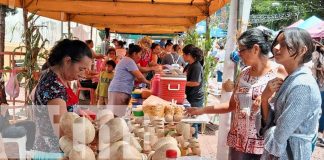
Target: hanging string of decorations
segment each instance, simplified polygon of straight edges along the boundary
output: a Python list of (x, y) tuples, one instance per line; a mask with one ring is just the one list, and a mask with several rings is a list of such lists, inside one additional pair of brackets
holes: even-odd
[(284, 13), (270, 14), (271, 15), (267, 14), (262, 14), (254, 15), (250, 15), (250, 23), (254, 24), (270, 22), (282, 20), (286, 19), (290, 19), (295, 18), (299, 16), (300, 12), (293, 13), (291, 12), (286, 12), (288, 13)]

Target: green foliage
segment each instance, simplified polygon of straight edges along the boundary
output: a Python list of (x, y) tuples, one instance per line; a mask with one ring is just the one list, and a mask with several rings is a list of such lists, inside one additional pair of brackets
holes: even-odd
[(105, 39), (106, 34), (105, 30), (99, 30), (99, 36), (103, 42), (104, 38)]
[(11, 15), (15, 15), (17, 13), (17, 9), (16, 8), (12, 9), (7, 6), (6, 7), (6, 16)]
[(204, 34), (200, 37), (196, 31), (194, 30), (192, 30), (185, 35), (184, 39), (184, 43), (185, 45), (192, 44), (202, 49), (204, 53), (204, 57), (203, 62), (204, 60), (203, 80), (204, 100), (205, 103), (203, 104), (207, 105), (208, 91), (208, 81), (209, 79), (212, 75), (213, 71), (214, 71), (217, 64), (214, 57), (208, 54), (211, 50), (212, 48), (213, 41), (209, 36), (205, 36), (210, 33), (207, 30), (207, 34)]
[(18, 77), (21, 81), (21, 79), (25, 78), (26, 82), (26, 88), (28, 92), (29, 93), (30, 93), (37, 83), (33, 76), (33, 72), (34, 72), (38, 71), (40, 67), (37, 65), (38, 58), (42, 58), (47, 59), (49, 53), (47, 49), (46, 51), (45, 45), (49, 42), (46, 38), (45, 40), (41, 34), (40, 29), (41, 28), (46, 26), (42, 26), (36, 25), (36, 22), (39, 17), (34, 13), (29, 15), (27, 19), (28, 27), (22, 36), (22, 40), (23, 44), (15, 48), (14, 52), (16, 52), (16, 50), (25, 51), (25, 57), (24, 61), (23, 66), (26, 70), (26, 72), (18, 74)]
[(257, 15), (264, 14), (269, 15), (280, 14), (289, 13), (293, 13), (293, 16), (287, 17), (283, 19), (276, 19), (272, 20), (269, 22), (264, 22), (256, 24), (252, 24), (253, 27), (260, 25), (263, 25), (275, 30), (278, 30), (283, 28), (284, 27), (288, 26), (294, 22), (298, 21), (300, 19), (306, 19), (314, 15), (318, 17), (323, 19), (324, 15), (323, 0), (310, 0), (306, 1), (302, 0), (289, 1), (283, 0), (253, 0), (251, 11), (251, 15)]
[[(70, 33), (63, 33), (63, 34), (60, 40), (67, 39), (72, 39), (73, 35), (72, 33), (68, 34)], [(76, 39), (78, 38), (73, 37)]]
[(213, 75), (212, 73), (214, 72), (217, 65), (217, 62), (215, 61), (215, 57), (212, 56), (208, 54), (207, 56), (204, 56), (204, 69), (203, 73), (204, 77), (204, 82), (203, 86), (204, 92), (204, 98), (205, 106), (207, 105), (208, 91), (209, 80), (212, 76)]
[(4, 70), (11, 70), (12, 68), (8, 66), (4, 67)]
[(199, 46), (198, 42), (199, 40), (199, 34), (194, 30), (190, 30), (192, 31), (187, 32), (184, 38), (184, 43), (185, 45), (192, 44), (196, 46)]

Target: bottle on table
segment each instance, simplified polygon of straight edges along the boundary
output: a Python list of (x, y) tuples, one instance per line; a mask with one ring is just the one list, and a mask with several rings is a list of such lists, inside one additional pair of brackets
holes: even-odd
[(160, 78), (160, 74), (155, 74), (152, 80), (152, 86), (151, 84), (152, 90), (152, 94), (156, 96), (159, 96), (159, 90)]

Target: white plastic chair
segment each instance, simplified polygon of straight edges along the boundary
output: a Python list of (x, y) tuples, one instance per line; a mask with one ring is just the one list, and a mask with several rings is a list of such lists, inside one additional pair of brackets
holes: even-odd
[[(21, 160), (25, 160), (26, 158), (26, 143), (27, 139), (25, 135), (24, 137), (18, 138), (2, 138), (4, 144), (7, 143), (17, 143), (18, 145), (19, 152), (19, 159)], [(7, 157), (10, 158), (18, 158), (18, 157)]]

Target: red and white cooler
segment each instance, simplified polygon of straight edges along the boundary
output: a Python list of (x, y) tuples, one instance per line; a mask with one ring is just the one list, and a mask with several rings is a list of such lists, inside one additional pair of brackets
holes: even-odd
[(175, 76), (169, 75), (162, 75), (160, 79), (159, 90), (159, 94), (160, 98), (161, 98), (168, 101), (173, 101), (171, 100), (177, 101), (177, 104), (183, 104), (185, 97), (186, 80), (186, 76), (184, 75), (179, 75)]

